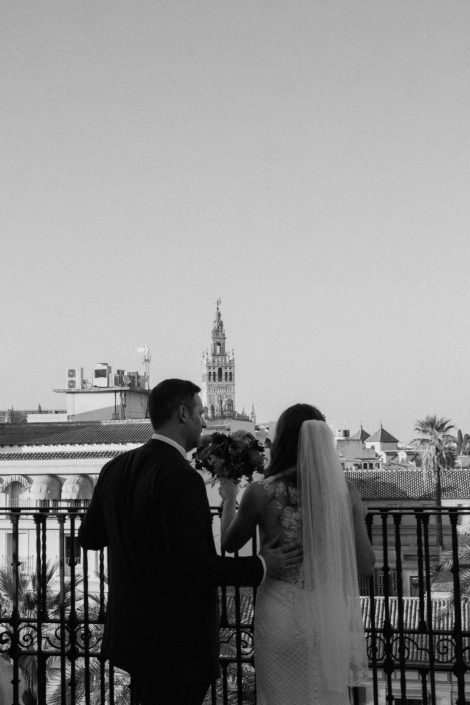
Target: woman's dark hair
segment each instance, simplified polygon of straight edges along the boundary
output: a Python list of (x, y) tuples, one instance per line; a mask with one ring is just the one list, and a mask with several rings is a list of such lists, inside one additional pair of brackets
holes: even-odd
[(200, 387), (190, 381), (178, 379), (166, 379), (153, 388), (149, 397), (149, 415), (153, 428), (156, 429), (166, 422), (168, 422), (180, 405), (184, 405), (191, 412), (195, 405), (194, 396), (201, 391)]
[(265, 474), (268, 477), (295, 466), (297, 461), (299, 432), (303, 422), (307, 420), (320, 420), (325, 421), (325, 416), (314, 406), (307, 404), (295, 404), (284, 411), (279, 418), (276, 427), (275, 437), (271, 449), (271, 460)]

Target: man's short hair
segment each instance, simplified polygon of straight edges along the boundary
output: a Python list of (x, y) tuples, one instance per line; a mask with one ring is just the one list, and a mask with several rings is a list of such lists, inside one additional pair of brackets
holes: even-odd
[(149, 398), (149, 415), (153, 428), (157, 429), (165, 423), (171, 420), (172, 416), (179, 406), (184, 405), (191, 412), (195, 404), (194, 396), (202, 390), (191, 381), (176, 379), (165, 379), (154, 387), (151, 392)]

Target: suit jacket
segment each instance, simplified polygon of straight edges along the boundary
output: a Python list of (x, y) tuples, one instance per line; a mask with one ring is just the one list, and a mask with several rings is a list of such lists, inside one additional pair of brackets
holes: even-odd
[(217, 555), (213, 539), (210, 512), (204, 482), (200, 476), (173, 446), (154, 438), (141, 447), (119, 456), (103, 466), (90, 504), (79, 530), (79, 541), (84, 548), (95, 550), (107, 547), (109, 591), (102, 652), (114, 665), (134, 673), (151, 668), (157, 674), (167, 677), (184, 677), (188, 680), (209, 681), (218, 675), (218, 632), (217, 585), (256, 585), (262, 580), (263, 568), (259, 558), (223, 558)]

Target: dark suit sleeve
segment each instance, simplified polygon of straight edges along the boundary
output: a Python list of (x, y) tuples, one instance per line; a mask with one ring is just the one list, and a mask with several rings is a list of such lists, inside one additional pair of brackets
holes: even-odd
[(171, 570), (182, 580), (211, 585), (256, 585), (260, 583), (264, 573), (262, 563), (258, 557), (236, 558), (227, 558), (218, 556), (214, 547), (209, 505), (203, 480), (195, 470), (183, 466), (168, 474), (165, 482), (162, 521), (167, 552), (172, 563)]
[(105, 525), (102, 501), (102, 495), (104, 478), (108, 470), (109, 463), (102, 468), (95, 488), (92, 499), (85, 515), (79, 528), (78, 535), (79, 542), (84, 549), (97, 550), (103, 548), (108, 545), (108, 538)]

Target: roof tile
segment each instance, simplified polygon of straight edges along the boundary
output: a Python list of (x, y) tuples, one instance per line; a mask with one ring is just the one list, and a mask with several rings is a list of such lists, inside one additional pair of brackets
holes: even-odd
[(149, 421), (140, 422), (112, 422), (108, 423), (94, 422), (43, 423), (19, 424), (0, 424), (0, 447), (11, 446), (77, 445), (103, 444), (118, 443), (124, 444), (131, 443), (141, 444), (149, 440), (152, 434), (152, 427)]
[[(423, 482), (422, 470), (410, 469), (408, 470), (346, 470), (345, 474), (356, 486), (364, 500), (379, 500), (418, 499), (435, 500), (435, 494), (433, 486)], [(470, 471), (463, 469), (444, 470), (441, 474), (442, 494), (442, 499), (470, 499)]]
[(399, 441), (381, 426), (372, 436), (367, 437), (367, 442), (395, 443), (398, 443)]

